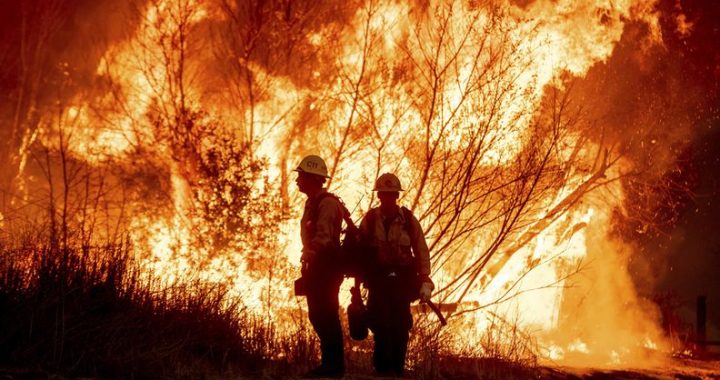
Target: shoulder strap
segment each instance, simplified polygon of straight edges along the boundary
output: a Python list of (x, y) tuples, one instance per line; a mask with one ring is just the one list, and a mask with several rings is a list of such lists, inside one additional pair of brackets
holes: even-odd
[(368, 217), (368, 229), (367, 233), (368, 233), (370, 237), (374, 236), (375, 226), (377, 218), (377, 210), (375, 209), (371, 209), (368, 214), (367, 219)]
[(410, 238), (414, 240), (414, 235), (411, 223), (412, 219), (413, 216), (411, 211), (407, 208), (403, 206), (402, 208), (401, 206), (401, 211), (403, 214), (404, 220), (405, 218), (404, 228), (408, 234), (409, 234)]
[(317, 222), (316, 218), (318, 213), (319, 205), (322, 200), (327, 197), (331, 197), (337, 200), (341, 207), (342, 217), (345, 222), (348, 229), (353, 230), (358, 230), (351, 218), (349, 211), (340, 197), (332, 193), (328, 192), (321, 193), (314, 201), (316, 203), (312, 205), (312, 219), (313, 223)]
[[(404, 228), (408, 234), (411, 240), (411, 246), (415, 243), (417, 237), (412, 227), (412, 220), (413, 216), (412, 211), (407, 208), (403, 206), (401, 210), (405, 219)], [(416, 271), (419, 271), (419, 258), (414, 248), (412, 250), (413, 257), (415, 261), (415, 265)]]
[(323, 199), (327, 197), (327, 196), (331, 196), (334, 195), (328, 192), (325, 192), (320, 194), (314, 199), (313, 199), (310, 205), (311, 218), (310, 219), (314, 226), (317, 222), (317, 218), (319, 209), (319, 205)]

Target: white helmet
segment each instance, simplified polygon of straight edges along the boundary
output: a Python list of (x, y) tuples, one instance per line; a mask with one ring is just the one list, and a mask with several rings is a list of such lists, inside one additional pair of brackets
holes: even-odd
[(391, 173), (384, 173), (377, 178), (373, 191), (384, 192), (388, 192), (403, 191), (400, 181), (397, 176)]
[(304, 157), (298, 166), (294, 171), (317, 175), (325, 178), (329, 178), (328, 173), (327, 167), (323, 159), (316, 155), (309, 155)]

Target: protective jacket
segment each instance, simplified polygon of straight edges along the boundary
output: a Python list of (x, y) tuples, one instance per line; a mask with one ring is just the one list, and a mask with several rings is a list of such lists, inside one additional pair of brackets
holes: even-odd
[[(377, 258), (379, 266), (390, 268), (404, 267), (417, 263), (417, 272), (422, 277), (428, 277), (430, 273), (430, 263), (429, 252), (422, 228), (418, 220), (409, 212), (403, 212), (401, 208), (392, 220), (383, 216), (379, 207), (370, 210), (363, 219), (360, 226), (361, 235), (369, 239), (368, 243), (377, 249)], [(411, 219), (406, 221), (406, 215)]]
[(325, 258), (337, 251), (340, 245), (341, 223), (342, 225), (342, 207), (338, 200), (332, 196), (323, 196), (328, 192), (324, 189), (314, 197), (306, 199), (304, 211), (301, 221), (301, 237), (303, 245), (303, 257), (306, 259), (313, 259), (316, 257), (307, 257), (306, 253), (311, 252), (321, 258)]

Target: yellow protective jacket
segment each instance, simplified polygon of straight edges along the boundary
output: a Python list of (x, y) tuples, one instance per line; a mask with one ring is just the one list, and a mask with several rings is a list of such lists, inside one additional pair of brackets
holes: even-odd
[[(359, 227), (361, 235), (369, 239), (369, 244), (377, 248), (378, 256), (378, 261), (381, 266), (404, 266), (413, 264), (413, 255), (417, 259), (418, 273), (421, 277), (430, 277), (430, 266), (429, 251), (421, 225), (411, 212), (407, 212), (410, 218), (408, 225), (409, 232), (406, 228), (405, 212), (398, 208), (398, 212), (392, 221), (385, 221), (379, 207), (370, 209), (363, 219)], [(386, 232), (386, 223), (388, 227)]]

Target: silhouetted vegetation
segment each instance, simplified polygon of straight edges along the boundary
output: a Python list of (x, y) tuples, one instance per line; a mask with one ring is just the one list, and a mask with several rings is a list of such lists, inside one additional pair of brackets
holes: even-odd
[[(1, 248), (0, 271), (0, 367), (30, 369), (70, 376), (94, 376), (102, 378), (158, 378), (255, 377), (277, 378), (297, 375), (311, 366), (318, 354), (315, 339), (304, 319), (300, 320), (293, 331), (282, 331), (267, 318), (261, 317), (228, 293), (223, 285), (197, 281), (188, 281), (162, 286), (149, 274), (142, 271), (132, 257), (132, 247), (128, 244), (62, 249), (55, 245), (28, 240), (19, 248)], [(453, 356), (449, 350), (448, 334), (440, 334), (437, 326), (420, 317), (414, 331), (409, 363), (410, 374), (418, 378), (480, 376), (484, 373), (526, 374), (533, 371), (534, 365), (507, 354), (509, 361), (502, 358), (481, 359), (477, 350), (461, 357)], [(346, 338), (348, 367), (351, 373), (370, 373), (372, 338), (360, 343)]]
[(221, 285), (198, 282), (163, 287), (158, 291), (151, 277), (141, 274), (131, 257), (129, 245), (61, 250), (30, 242), (20, 249), (2, 249), (0, 281), (0, 365), (12, 367), (38, 368), (70, 375), (90, 375), (113, 378), (125, 377), (140, 378), (196, 378), (215, 373), (253, 373), (268, 369), (270, 360), (275, 368), (289, 361), (301, 362), (314, 355), (311, 337), (300, 332), (293, 335), (292, 342), (285, 341), (271, 325), (244, 310), (239, 300), (233, 300)]

